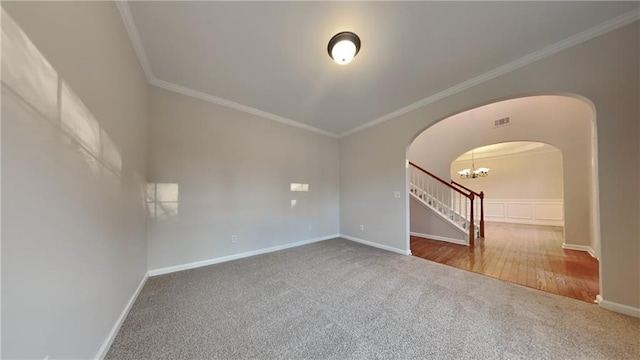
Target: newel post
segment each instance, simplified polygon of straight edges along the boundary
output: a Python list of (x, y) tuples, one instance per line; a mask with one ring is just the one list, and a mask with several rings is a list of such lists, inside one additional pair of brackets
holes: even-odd
[(471, 205), (470, 208), (469, 231), (469, 245), (470, 247), (474, 247), (475, 239), (475, 235), (474, 214), (474, 195), (472, 192), (469, 196)]
[(484, 198), (484, 193), (482, 190), (480, 193), (480, 208), (481, 206), (480, 213), (480, 238), (481, 236), (484, 240), (485, 235), (484, 216), (484, 206), (483, 202)]

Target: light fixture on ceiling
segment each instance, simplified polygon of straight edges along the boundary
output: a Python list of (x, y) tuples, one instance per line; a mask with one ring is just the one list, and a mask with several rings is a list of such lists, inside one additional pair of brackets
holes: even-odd
[(328, 52), (330, 57), (337, 63), (341, 65), (345, 65), (352, 61), (359, 51), (361, 43), (360, 39), (354, 32), (340, 32), (332, 37), (328, 44)]
[(473, 179), (480, 177), (487, 177), (490, 169), (485, 167), (475, 168), (474, 159), (474, 152), (472, 149), (471, 153), (472, 157), (471, 166), (470, 170), (469, 168), (462, 170), (458, 172), (461, 178), (466, 179), (470, 178)]

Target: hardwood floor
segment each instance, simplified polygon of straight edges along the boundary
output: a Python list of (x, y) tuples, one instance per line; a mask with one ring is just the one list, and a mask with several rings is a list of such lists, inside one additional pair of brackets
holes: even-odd
[(412, 254), (418, 257), (541, 290), (592, 303), (599, 292), (599, 284), (598, 261), (585, 252), (581, 251), (562, 249), (563, 239), (562, 228), (543, 226), (507, 224), (487, 224), (485, 230), (485, 239), (476, 241), (475, 249), (466, 246), (412, 236), (410, 244)]

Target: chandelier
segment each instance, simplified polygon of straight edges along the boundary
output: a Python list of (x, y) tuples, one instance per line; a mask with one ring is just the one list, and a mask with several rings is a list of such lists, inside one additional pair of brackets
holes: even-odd
[(490, 169), (485, 167), (481, 167), (476, 169), (474, 163), (474, 152), (472, 149), (471, 153), (472, 157), (471, 167), (469, 170), (469, 168), (462, 170), (458, 172), (461, 178), (466, 179), (470, 178), (473, 179), (480, 177), (487, 177)]

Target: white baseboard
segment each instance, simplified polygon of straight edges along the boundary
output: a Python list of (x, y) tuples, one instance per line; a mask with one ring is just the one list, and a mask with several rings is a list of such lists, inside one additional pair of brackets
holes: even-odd
[(359, 243), (369, 246), (396, 253), (404, 255), (411, 255), (411, 251), (409, 250), (404, 250), (389, 246), (380, 244), (350, 236), (342, 234), (338, 235), (345, 239)]
[(596, 300), (600, 307), (615, 312), (634, 317), (640, 318), (640, 308), (637, 308), (604, 300), (601, 295), (597, 295)]
[(460, 239), (451, 238), (433, 235), (414, 232), (409, 233), (413, 236), (415, 236), (425, 238), (433, 240), (443, 241), (452, 243), (457, 244), (468, 246), (468, 245), (467, 241)]
[(101, 360), (105, 357), (129, 312), (132, 307), (145, 284), (149, 276), (147, 272), (123, 310), (107, 337), (95, 356), (94, 359)]
[(248, 257), (263, 254), (300, 246), (340, 237), (339, 233), (326, 236), (300, 241), (252, 251), (236, 254), (215, 258), (195, 262), (173, 266), (156, 269), (149, 271), (149, 276), (154, 276), (166, 274), (210, 265), (234, 260)]
[(563, 249), (572, 250), (584, 251), (588, 252), (591, 256), (597, 259), (597, 255), (596, 257), (594, 250), (589, 246), (581, 245), (575, 245), (563, 243), (562, 247)]

